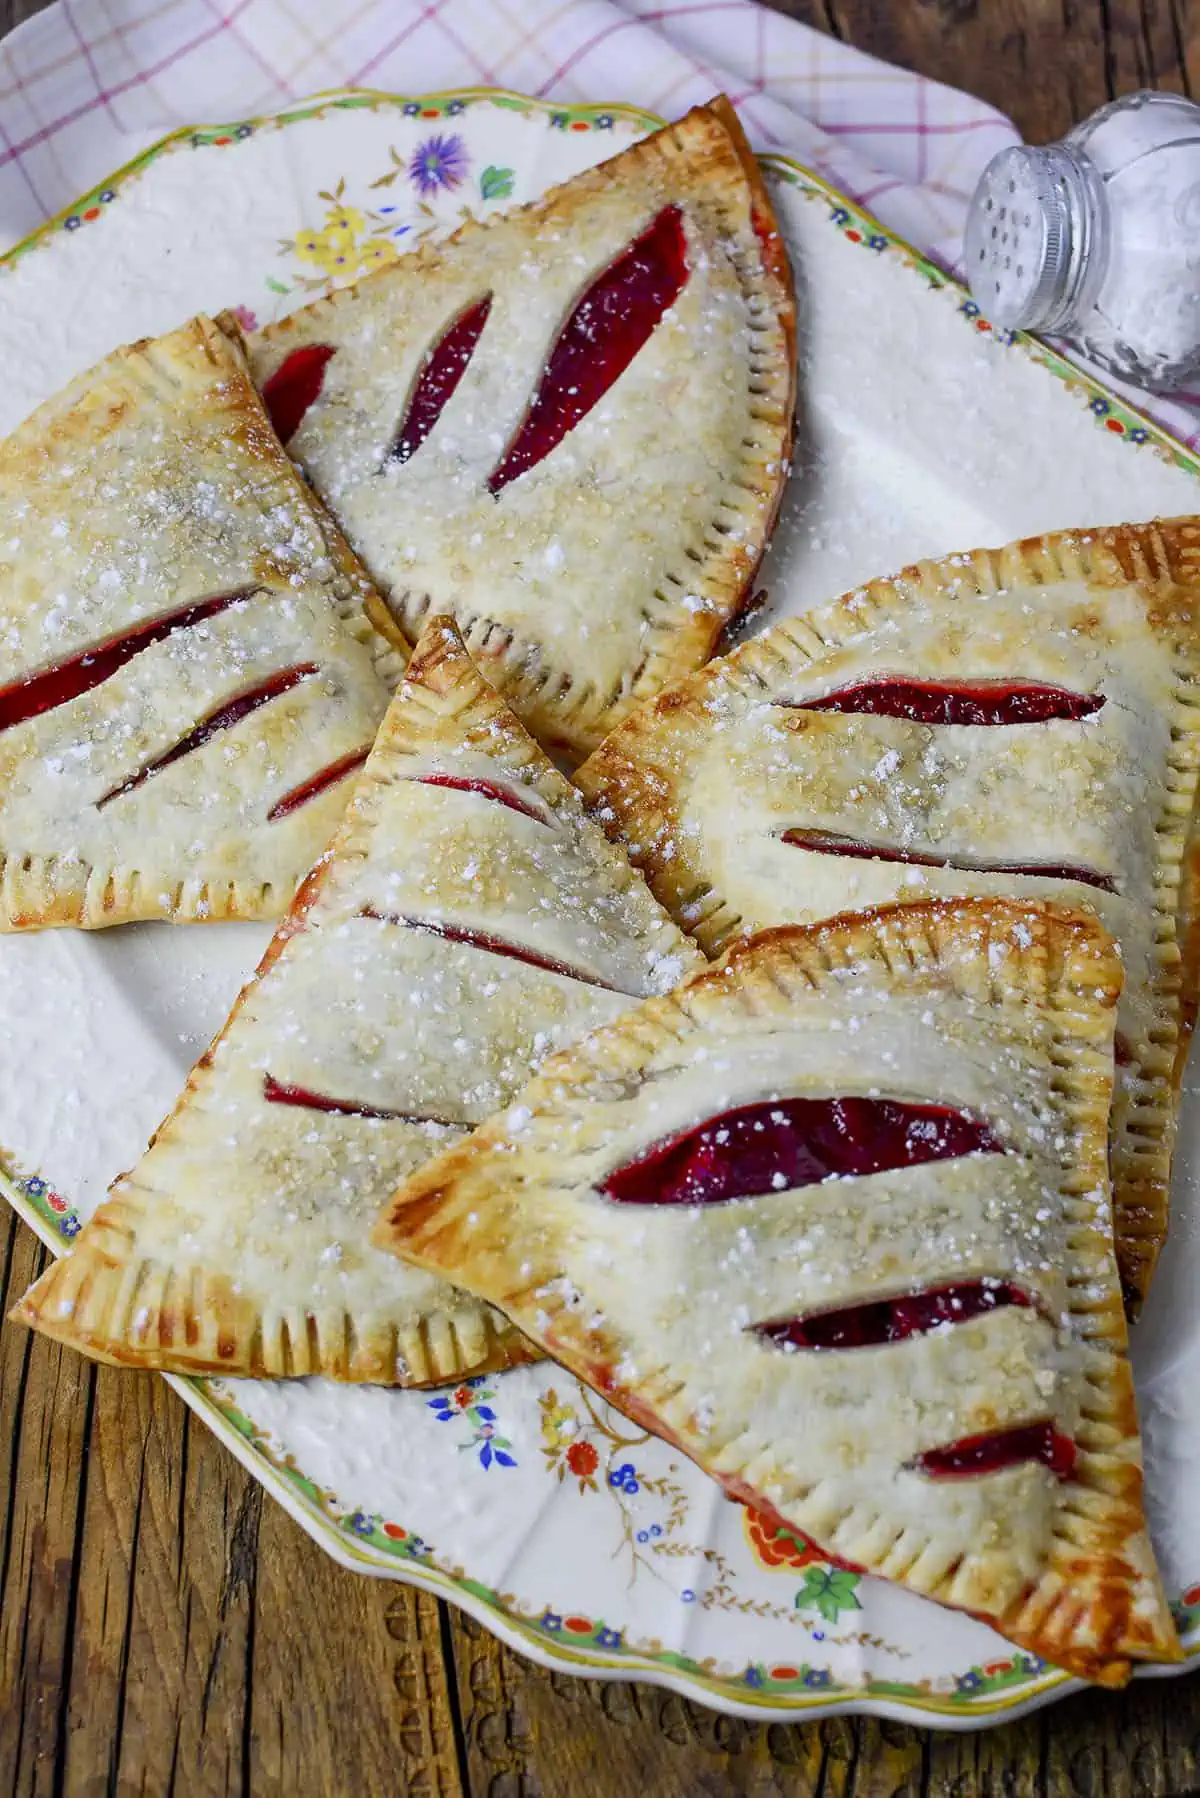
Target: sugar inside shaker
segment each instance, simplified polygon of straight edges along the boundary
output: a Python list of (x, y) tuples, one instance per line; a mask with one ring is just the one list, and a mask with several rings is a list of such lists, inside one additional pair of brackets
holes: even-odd
[(985, 168), (972, 200), (965, 233), (965, 268), (972, 295), (993, 324), (1065, 337), (1105, 369), (1136, 384), (1163, 390), (1181, 386), (1200, 375), (1200, 105), (1175, 95), (1143, 91), (1108, 104), (1057, 143), (1041, 147), (1019, 146), (1000, 151)]

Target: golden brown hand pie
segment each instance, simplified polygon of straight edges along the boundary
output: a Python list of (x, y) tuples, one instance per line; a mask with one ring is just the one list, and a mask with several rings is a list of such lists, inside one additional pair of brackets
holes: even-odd
[(67, 924), (95, 927), (154, 917), (177, 921), (280, 916), (333, 830), (404, 666), (403, 638), (377, 634), (365, 614), (380, 604), (347, 547), (278, 445), (236, 342), (202, 317), (170, 335), (117, 352), (34, 413), (0, 448), (0, 930)]
[(609, 740), (577, 777), (588, 800), (645, 871), (658, 897), (711, 955), (744, 930), (829, 916), (853, 907), (932, 896), (1014, 894), (1091, 905), (1120, 943), (1127, 973), (1118, 1024), (1113, 1159), (1119, 1263), (1131, 1307), (1144, 1297), (1165, 1232), (1178, 1092), (1200, 977), (1194, 821), (1200, 742), (1200, 522), (1185, 519), (1160, 525), (1072, 532), (921, 564), (785, 622), (647, 705)]
[(343, 1379), (418, 1385), (524, 1359), (529, 1350), (498, 1315), (434, 1277), (401, 1268), (367, 1241), (378, 1207), (405, 1174), (502, 1105), (545, 1055), (702, 965), (702, 957), (668, 920), (622, 855), (584, 815), (579, 799), (478, 674), (452, 625), (438, 619), (424, 633), (332, 848), (316, 866), (225, 1027), (137, 1168), (119, 1181), (66, 1260), (49, 1269), (17, 1309), (21, 1320), (100, 1359), (189, 1372), (271, 1375), (322, 1373)]
[(335, 515), (411, 637), (429, 611), (452, 611), (486, 674), (551, 751), (577, 761), (639, 700), (708, 658), (724, 625), (744, 602), (779, 503), (790, 453), (794, 396), (794, 304), (787, 258), (765, 186), (730, 105), (718, 100), (523, 208), (462, 230), (254, 335), (250, 361), (283, 438)]
[(995, 899), (907, 906), (767, 932), (735, 947), (723, 963), (551, 1059), (506, 1111), (415, 1174), (389, 1204), (376, 1236), (419, 1267), (459, 1281), (638, 1421), (678, 1445), (738, 1497), (781, 1518), (837, 1557), (988, 1621), (1020, 1645), (1090, 1679), (1121, 1684), (1133, 1659), (1180, 1656), (1145, 1525), (1140, 1444), (1111, 1228), (1106, 1139), (1120, 960), (1092, 914)]

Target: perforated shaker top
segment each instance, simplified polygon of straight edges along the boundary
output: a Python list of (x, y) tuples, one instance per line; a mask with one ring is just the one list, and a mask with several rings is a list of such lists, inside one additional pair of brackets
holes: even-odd
[(972, 200), (965, 231), (965, 273), (974, 299), (991, 322), (1006, 328), (1044, 327), (1051, 322), (1063, 299), (1071, 257), (1071, 211), (1053, 152), (1020, 146), (1001, 151), (987, 164)]

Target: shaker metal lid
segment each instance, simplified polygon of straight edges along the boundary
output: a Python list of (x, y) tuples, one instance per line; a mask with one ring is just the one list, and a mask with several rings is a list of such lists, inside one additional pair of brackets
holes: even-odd
[(965, 273), (974, 299), (991, 322), (1006, 328), (1043, 328), (1053, 323), (1069, 283), (1072, 254), (1072, 212), (1068, 180), (1064, 179), (1061, 151), (1017, 145), (1001, 151), (987, 164), (972, 199), (965, 230)]

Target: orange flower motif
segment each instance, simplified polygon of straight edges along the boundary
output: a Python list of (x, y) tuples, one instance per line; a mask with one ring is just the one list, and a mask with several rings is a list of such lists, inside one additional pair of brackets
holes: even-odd
[(768, 1518), (763, 1514), (745, 1505), (743, 1509), (743, 1526), (746, 1539), (758, 1563), (766, 1569), (801, 1569), (813, 1563), (826, 1563), (830, 1558), (800, 1532)]
[(585, 1480), (595, 1473), (599, 1459), (597, 1451), (591, 1443), (585, 1440), (572, 1442), (566, 1452), (566, 1460), (571, 1473)]

